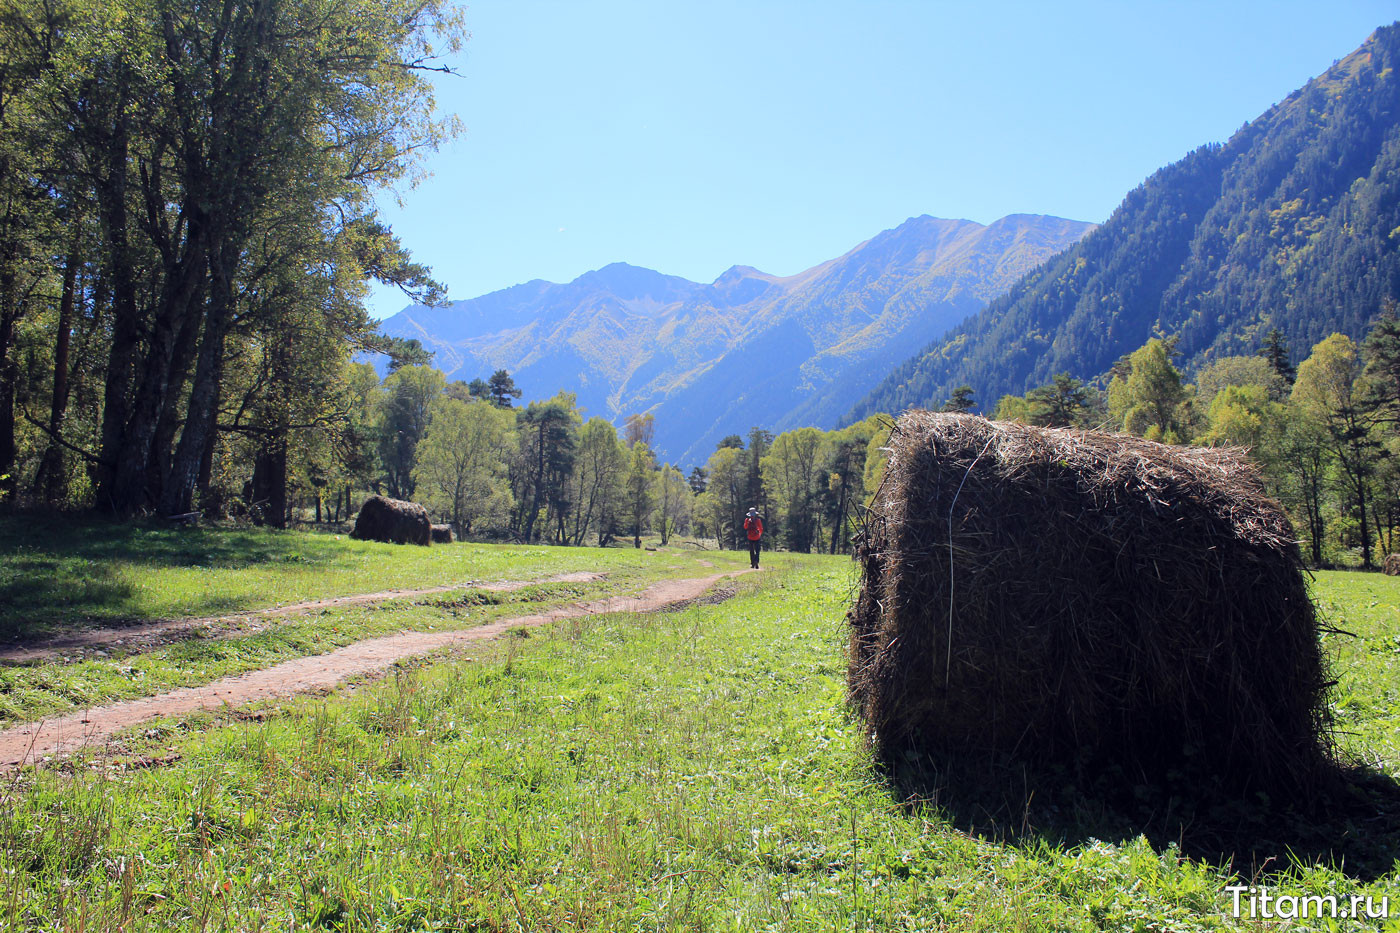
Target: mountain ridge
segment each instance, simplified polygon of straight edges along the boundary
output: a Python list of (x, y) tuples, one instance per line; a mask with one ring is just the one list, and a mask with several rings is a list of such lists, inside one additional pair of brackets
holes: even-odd
[(507, 368), (530, 397), (544, 397), (561, 389), (574, 390), (586, 411), (617, 421), (634, 412), (656, 416), (656, 445), (662, 457), (687, 464), (704, 462), (717, 439), (758, 426), (777, 431), (806, 424), (830, 428), (858, 397), (918, 345), (947, 329), (1013, 283), (1027, 269), (1094, 227), (1089, 223), (1021, 213), (984, 224), (919, 215), (859, 243), (842, 255), (787, 277), (736, 264), (706, 284), (620, 262), (587, 272), (564, 284), (535, 280), (439, 308), (412, 306), (382, 322), (385, 334), (416, 338), (435, 353), (434, 364), (452, 379), (469, 379)]

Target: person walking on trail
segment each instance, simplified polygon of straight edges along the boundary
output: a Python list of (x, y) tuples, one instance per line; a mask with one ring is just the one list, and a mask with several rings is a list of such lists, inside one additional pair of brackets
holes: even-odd
[(743, 526), (746, 532), (752, 569), (758, 569), (761, 549), (761, 540), (763, 532), (763, 523), (756, 508), (751, 506), (746, 515)]

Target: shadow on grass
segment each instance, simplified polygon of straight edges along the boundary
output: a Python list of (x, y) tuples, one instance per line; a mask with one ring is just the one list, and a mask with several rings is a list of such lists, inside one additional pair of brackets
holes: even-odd
[[(152, 523), (122, 522), (57, 514), (30, 514), (0, 517), (0, 640), (14, 642), (55, 635), (74, 625), (95, 622), (113, 626), (140, 620), (138, 580), (145, 574), (157, 575), (161, 570), (196, 567), (238, 568), (269, 564), (329, 566), (346, 553), (332, 539), (302, 534), (285, 534), (266, 529), (218, 529), (176, 528)], [(244, 608), (238, 600), (207, 595), (189, 607), (196, 614), (214, 614)]]
[(1110, 771), (1090, 776), (1060, 768), (1034, 768), (980, 758), (906, 759), (885, 768), (895, 795), (908, 807), (932, 806), (962, 832), (1017, 845), (1075, 846), (1097, 840), (1124, 843), (1143, 835), (1158, 850), (1174, 843), (1185, 856), (1221, 866), (1252, 879), (1298, 866), (1325, 865), (1364, 883), (1393, 871), (1400, 854), (1400, 781), (1373, 770), (1354, 766), (1336, 769), (1326, 787), (1309, 802), (1273, 799), (1261, 792), (1243, 799), (1222, 791), (1200, 776), (1176, 772), (1147, 784)]

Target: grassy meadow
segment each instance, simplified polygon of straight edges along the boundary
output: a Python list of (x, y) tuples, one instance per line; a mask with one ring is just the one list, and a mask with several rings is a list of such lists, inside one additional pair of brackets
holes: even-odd
[[(1366, 834), (1366, 869), (1286, 853), (1257, 869), (1202, 856), (1076, 814), (1028, 813), (1021, 827), (969, 822), (933, 803), (902, 803), (867, 752), (844, 701), (844, 614), (856, 580), (847, 559), (772, 554), (765, 572), (726, 582), (718, 596), (677, 611), (575, 619), (401, 666), (381, 680), (243, 711), (151, 722), (125, 737), (115, 757), (92, 755), (9, 778), (0, 800), (0, 928), (22, 930), (403, 930), (543, 931), (1400, 929), (1400, 830), (1385, 822), (1320, 830)], [(292, 533), (262, 537), (324, 562), (326, 581), (230, 561), (219, 570), (248, 604), (272, 599), (249, 582), (265, 573), (308, 596), (441, 582), (444, 576), (521, 578), (505, 552), (541, 551), (539, 575), (612, 566), (631, 588), (663, 574), (693, 577), (743, 564), (742, 555), (700, 554), (714, 570), (679, 549), (644, 552), (470, 547), (377, 551), (327, 537)], [(1400, 578), (1325, 572), (1314, 591), (1336, 633), (1326, 636), (1338, 675), (1336, 710), (1346, 753), (1390, 776), (1400, 770), (1396, 731), (1400, 714)], [(1227, 884), (1267, 884), (1280, 892), (1391, 897), (1398, 921), (1268, 921), (1231, 918)], [(452, 600), (407, 600), (376, 611), (398, 627), (474, 624)], [(336, 608), (289, 624), (371, 632), (376, 610)], [(164, 570), (133, 562), (120, 572), (159, 594)], [(379, 575), (357, 587), (352, 565), (374, 564)], [(188, 670), (190, 658), (166, 654), (162, 670)], [(506, 603), (471, 608), (471, 612), (515, 612)], [(213, 546), (224, 532), (199, 532)]]

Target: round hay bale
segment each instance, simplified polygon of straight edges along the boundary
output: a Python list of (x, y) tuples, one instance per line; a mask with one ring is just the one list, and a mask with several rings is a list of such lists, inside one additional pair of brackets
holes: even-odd
[(1291, 526), (1239, 451), (1173, 447), (1126, 436), (992, 422), (973, 416), (911, 411), (901, 418), (889, 442), (889, 466), (857, 546), (864, 577), (850, 620), (850, 693), (880, 753), (893, 762), (905, 752), (980, 754), (1043, 763), (1122, 767), (1129, 777), (1151, 781), (1168, 769), (1207, 774), (1232, 791), (1306, 792), (1317, 786), (1333, 761), (1318, 626)]
[(1400, 553), (1391, 553), (1386, 559), (1383, 568), (1384, 574), (1395, 576), (1400, 575)]
[(455, 541), (455, 536), (451, 524), (439, 524), (435, 523), (430, 526), (430, 534), (432, 543), (438, 543), (449, 544)]
[(431, 524), (425, 508), (416, 503), (375, 495), (368, 498), (359, 510), (351, 536), (357, 539), (401, 544), (408, 543), (426, 546), (430, 545), (430, 532)]

